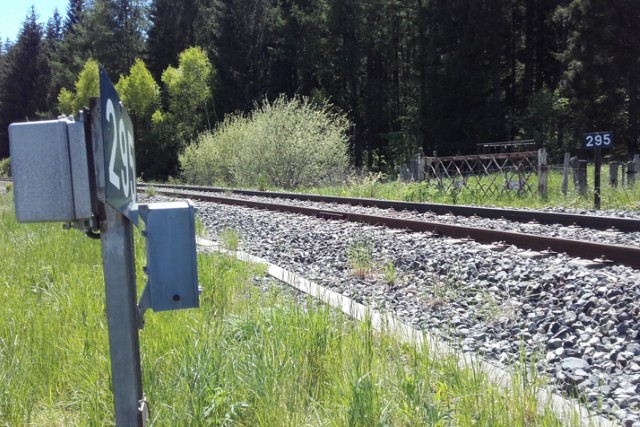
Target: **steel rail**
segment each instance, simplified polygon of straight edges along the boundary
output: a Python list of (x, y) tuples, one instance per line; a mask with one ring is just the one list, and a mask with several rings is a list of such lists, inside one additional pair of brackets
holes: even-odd
[(170, 196), (190, 198), (203, 201), (261, 209), (313, 216), (327, 219), (342, 220), (398, 229), (402, 229), (419, 232), (427, 232), (458, 239), (471, 239), (480, 243), (490, 244), (498, 242), (528, 250), (540, 251), (563, 252), (570, 256), (591, 260), (598, 258), (618, 264), (640, 269), (640, 248), (627, 246), (605, 244), (569, 239), (564, 239), (520, 233), (453, 225), (440, 223), (405, 219), (384, 216), (370, 215), (312, 208), (292, 205), (268, 203), (242, 199), (201, 194), (185, 193), (173, 190), (157, 190), (162, 194)]
[(533, 221), (543, 224), (557, 224), (567, 226), (576, 226), (601, 230), (614, 229), (625, 232), (640, 232), (640, 220), (607, 216), (595, 216), (576, 214), (545, 212), (532, 210), (496, 208), (430, 203), (421, 203), (362, 198), (354, 198), (285, 192), (270, 192), (262, 191), (185, 185), (149, 184), (154, 187), (180, 189), (196, 191), (239, 194), (272, 198), (281, 198), (319, 202), (354, 205), (387, 209), (414, 211), (421, 213), (432, 212), (438, 215), (450, 214), (464, 216), (475, 216), (490, 219), (503, 219), (518, 222), (529, 222)]

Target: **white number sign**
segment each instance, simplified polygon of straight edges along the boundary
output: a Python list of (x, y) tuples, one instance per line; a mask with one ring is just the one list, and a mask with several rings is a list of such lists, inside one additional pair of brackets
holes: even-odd
[(583, 139), (583, 148), (587, 149), (608, 148), (613, 146), (613, 132), (594, 132), (590, 133), (584, 134)]
[(106, 202), (117, 209), (135, 223), (137, 223), (135, 204), (137, 203), (134, 138), (131, 120), (123, 106), (115, 89), (105, 72), (101, 68), (100, 73), (100, 91), (102, 111), (102, 128), (104, 149), (105, 169)]

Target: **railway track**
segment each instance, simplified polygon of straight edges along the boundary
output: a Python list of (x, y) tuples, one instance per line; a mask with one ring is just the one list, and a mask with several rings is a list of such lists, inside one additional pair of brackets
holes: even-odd
[(364, 198), (354, 198), (285, 192), (277, 192), (185, 185), (153, 184), (155, 189), (184, 191), (188, 190), (206, 193), (229, 194), (293, 200), (361, 206), (400, 211), (430, 212), (440, 215), (473, 216), (490, 219), (502, 219), (519, 222), (535, 222), (541, 224), (557, 224), (565, 226), (581, 227), (599, 230), (615, 230), (623, 232), (640, 232), (640, 219), (623, 218), (610, 216), (596, 216), (580, 214), (557, 213), (523, 209), (511, 209), (429, 203), (420, 203), (384, 200)]
[[(544, 236), (534, 234), (449, 224), (438, 222), (414, 220), (387, 215), (374, 215), (279, 203), (270, 203), (258, 200), (221, 196), (219, 191), (203, 191), (201, 187), (160, 186), (155, 188), (160, 194), (176, 197), (186, 197), (203, 201), (298, 214), (334, 220), (342, 220), (399, 229), (430, 233), (454, 239), (471, 240), (501, 249), (506, 245), (511, 245), (534, 252), (528, 254), (533, 257), (551, 256), (557, 253), (565, 253), (572, 257), (579, 258), (593, 267), (617, 264), (640, 269), (640, 251), (639, 247)], [(560, 224), (592, 224), (597, 229), (605, 229), (604, 225), (618, 219), (616, 223), (622, 230), (640, 230), (640, 220), (606, 217), (593, 217), (582, 215), (558, 214), (533, 211), (517, 211), (502, 209), (489, 209), (493, 218), (498, 217), (496, 211), (502, 212), (499, 218), (513, 217), (524, 218), (521, 212), (526, 212), (530, 222), (532, 216), (538, 221), (550, 223), (553, 216), (561, 219)], [(443, 212), (446, 205), (421, 204), (381, 201), (365, 199), (364, 203), (380, 203), (380, 207), (397, 210), (402, 206), (416, 206), (420, 210), (425, 210), (429, 207), (436, 206)], [(235, 194), (264, 196), (263, 192), (237, 190)], [(360, 203), (363, 199), (350, 199), (339, 198), (344, 205), (348, 200), (352, 203)], [(336, 203), (333, 197), (326, 198), (322, 197), (322, 201)], [(476, 208), (466, 207), (458, 207), (469, 213)], [(308, 200), (309, 195), (303, 195), (301, 199)]]

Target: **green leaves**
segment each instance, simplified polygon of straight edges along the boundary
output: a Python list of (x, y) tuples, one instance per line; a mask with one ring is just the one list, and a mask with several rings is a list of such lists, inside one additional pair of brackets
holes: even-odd
[(142, 60), (138, 58), (132, 67), (128, 76), (121, 76), (116, 86), (118, 92), (129, 113), (139, 119), (149, 120), (160, 105), (160, 89)]
[(166, 86), (169, 98), (169, 110), (176, 120), (184, 143), (196, 137), (198, 131), (202, 130), (207, 122), (207, 105), (213, 99), (210, 84), (213, 73), (213, 68), (205, 52), (200, 47), (192, 47), (182, 52), (179, 57), (179, 64), (177, 68), (171, 67), (167, 68), (162, 75), (162, 81)]
[(75, 83), (75, 93), (63, 87), (58, 95), (59, 111), (64, 114), (71, 115), (76, 114), (79, 110), (88, 105), (88, 101), (90, 97), (99, 97), (99, 65), (97, 61), (93, 59), (89, 59), (85, 64)]

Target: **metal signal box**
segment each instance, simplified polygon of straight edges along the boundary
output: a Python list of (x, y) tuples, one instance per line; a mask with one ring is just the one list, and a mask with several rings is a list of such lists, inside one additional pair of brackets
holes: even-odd
[(21, 222), (62, 222), (69, 223), (90, 221), (92, 217), (92, 208), (87, 149), (83, 122), (63, 117), (57, 120), (10, 124), (9, 129), (10, 151), (12, 166), (15, 205), (17, 219)]
[(146, 250), (147, 264), (145, 268), (148, 280), (139, 304), (139, 310), (143, 312), (148, 308), (157, 311), (173, 310), (199, 307), (199, 294), (195, 230), (195, 208), (190, 201), (173, 202), (138, 205), (138, 214), (145, 224), (143, 234), (146, 238)]

